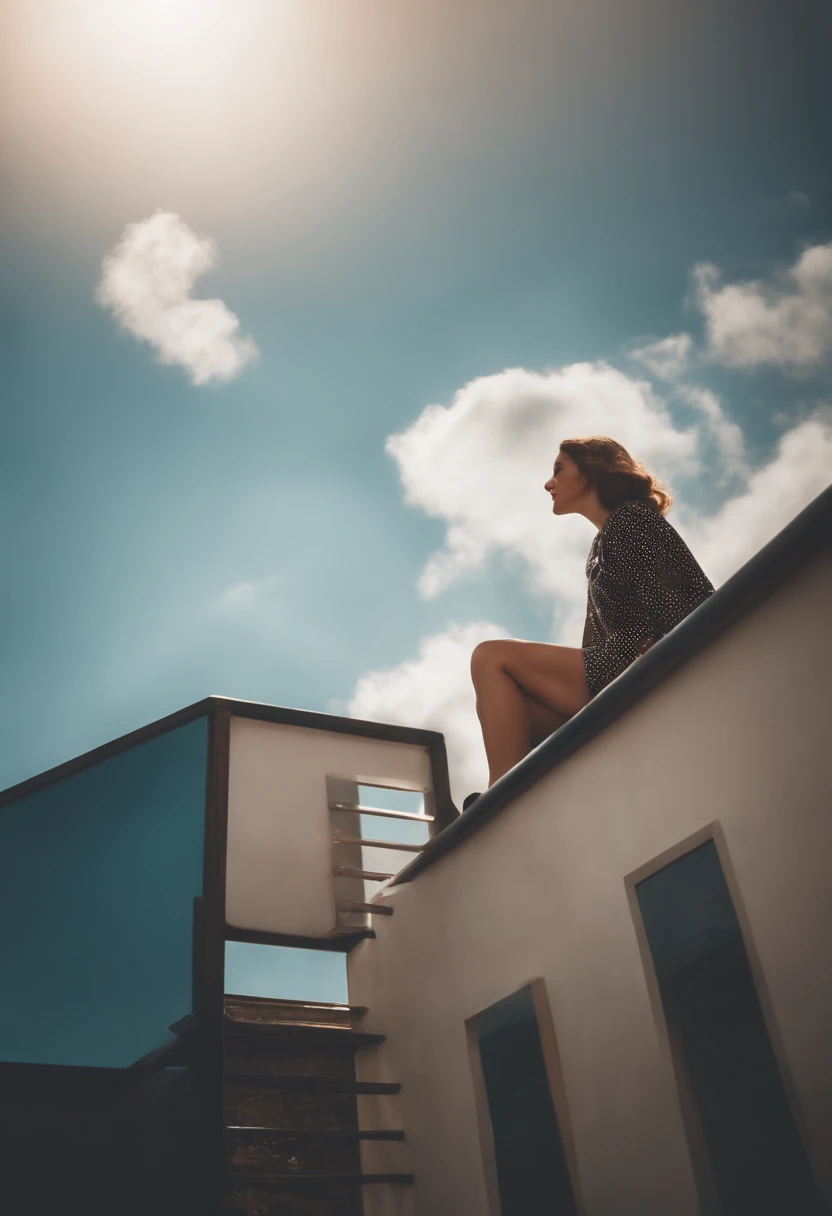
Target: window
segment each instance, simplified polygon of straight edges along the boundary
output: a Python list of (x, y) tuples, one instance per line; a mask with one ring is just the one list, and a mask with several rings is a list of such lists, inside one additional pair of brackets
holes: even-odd
[(769, 1037), (738, 921), (713, 838), (636, 884), (635, 891), (658, 983), (695, 1166), (707, 1207), (725, 1216), (771, 1216), (794, 1212), (805, 1216), (821, 1212), (821, 1203), (808, 1159), (796, 1127)]
[[(578, 1212), (573, 1187), (573, 1163), (568, 1129), (556, 1110), (551, 1081), (562, 1092), (555, 1040), (543, 980), (535, 981), (469, 1019), (466, 1023), (472, 1059), (488, 1181), (499, 1197), (492, 1195), (492, 1210), (502, 1216), (572, 1215)], [(561, 1114), (565, 1116), (564, 1101), (560, 1099)]]
[(346, 954), (341, 952), (228, 941), (225, 947), (225, 992), (229, 994), (295, 1001), (347, 1003)]

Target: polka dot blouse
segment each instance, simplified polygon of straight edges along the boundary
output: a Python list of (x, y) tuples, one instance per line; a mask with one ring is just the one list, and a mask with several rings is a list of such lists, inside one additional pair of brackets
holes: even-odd
[(674, 527), (649, 503), (629, 499), (611, 511), (594, 538), (587, 561), (588, 602), (582, 647), (587, 686), (593, 697), (653, 644), (713, 593), (713, 586)]

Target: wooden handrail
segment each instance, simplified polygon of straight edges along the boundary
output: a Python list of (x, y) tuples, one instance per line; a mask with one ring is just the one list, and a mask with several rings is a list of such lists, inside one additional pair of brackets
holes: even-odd
[(386, 881), (395, 876), (391, 873), (368, 871), (344, 865), (335, 865), (332, 872), (334, 877), (342, 877), (362, 879), (374, 881)]
[(338, 812), (348, 812), (366, 815), (377, 816), (420, 823), (430, 823), (434, 822), (434, 816), (369, 807), (358, 804), (343, 802), (332, 802), (329, 809)]
[(394, 911), (391, 906), (378, 903), (354, 901), (355, 900), (337, 899), (336, 905), (339, 912), (366, 912), (373, 914), (392, 916)]
[(336, 833), (333, 837), (333, 844), (340, 844), (361, 845), (367, 847), (386, 848), (413, 853), (423, 852), (426, 846), (422, 844), (413, 844), (345, 835)]

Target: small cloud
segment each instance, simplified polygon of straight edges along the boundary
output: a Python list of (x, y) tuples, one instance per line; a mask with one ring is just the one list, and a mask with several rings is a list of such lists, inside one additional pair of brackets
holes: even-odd
[(274, 575), (258, 580), (242, 581), (227, 588), (218, 598), (217, 605), (221, 610), (232, 612), (248, 608), (262, 599), (263, 593), (276, 583), (278, 576)]
[(158, 211), (148, 218), (127, 226), (115, 248), (103, 259), (101, 277), (96, 290), (96, 302), (111, 311), (122, 327), (152, 346), (163, 363), (183, 366), (194, 385), (233, 379), (259, 351), (252, 337), (239, 337), (239, 319), (218, 299), (196, 299), (190, 294), (197, 279), (215, 267), (218, 255), (215, 241), (198, 237), (176, 213)]
[(780, 276), (776, 284), (754, 281), (721, 286), (719, 269), (708, 263), (698, 263), (692, 271), (695, 302), (705, 317), (709, 356), (729, 367), (751, 370), (764, 366), (775, 366), (794, 374), (805, 373), (821, 365), (832, 346), (832, 247), (831, 243), (807, 248), (795, 264)]
[(787, 195), (787, 201), (792, 205), (798, 208), (804, 208), (810, 206), (810, 199), (804, 192), (794, 190)]
[(234, 609), (248, 606), (253, 602), (256, 596), (256, 587), (254, 583), (244, 581), (227, 589), (220, 598), (220, 607)]
[(643, 363), (651, 373), (660, 378), (670, 381), (677, 380), (688, 368), (693, 347), (692, 339), (687, 333), (680, 333), (632, 351), (629, 357)]

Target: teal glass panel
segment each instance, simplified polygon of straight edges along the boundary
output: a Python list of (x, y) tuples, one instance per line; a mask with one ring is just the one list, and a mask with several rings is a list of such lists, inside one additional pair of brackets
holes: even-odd
[(531, 988), (527, 987), (476, 1015), (474, 1022), (492, 1129), (502, 1216), (533, 1216), (547, 1212), (557, 1216), (575, 1216), (576, 1206), (544, 1058)]
[(685, 1091), (690, 1093), (711, 1176), (706, 1184), (715, 1195), (720, 1216), (782, 1216), (786, 1213), (816, 1216), (825, 1211), (805, 1149), (799, 1135), (767, 1030), (739, 924), (713, 839), (637, 884), (636, 891), (674, 1049), (674, 1064)]
[(0, 810), (0, 1061), (124, 1067), (174, 1038), (167, 1028), (192, 1009), (192, 930), (194, 897), (201, 895), (208, 718), (201, 718), (55, 783)]
[(230, 994), (280, 999), (320, 1002), (347, 1003), (346, 954), (340, 951), (324, 951), (227, 941), (225, 955), (225, 991)]

